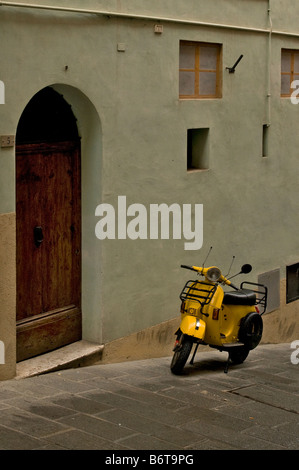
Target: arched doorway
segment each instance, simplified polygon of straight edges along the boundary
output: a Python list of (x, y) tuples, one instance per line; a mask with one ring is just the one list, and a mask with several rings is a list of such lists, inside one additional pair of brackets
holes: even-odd
[(16, 138), (16, 198), (17, 234), (17, 362), (55, 349), (81, 339), (81, 190), (81, 166), (80, 143), (76, 121), (71, 108), (61, 95), (48, 86), (35, 95), (27, 105), (19, 121)]

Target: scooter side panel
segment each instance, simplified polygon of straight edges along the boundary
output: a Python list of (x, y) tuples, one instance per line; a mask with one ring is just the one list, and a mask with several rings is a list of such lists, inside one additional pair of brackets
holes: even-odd
[(189, 315), (184, 315), (182, 318), (180, 328), (183, 334), (186, 334), (194, 337), (201, 340), (205, 338), (206, 323), (202, 320), (197, 317)]
[(254, 310), (251, 306), (229, 305), (225, 305), (222, 311), (220, 327), (222, 335), (223, 335), (222, 340), (222, 344), (231, 343), (238, 341), (238, 336), (241, 319), (249, 313)]

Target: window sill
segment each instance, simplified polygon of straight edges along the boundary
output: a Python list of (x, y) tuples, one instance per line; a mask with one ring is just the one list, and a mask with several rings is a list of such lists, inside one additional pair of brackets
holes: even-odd
[(197, 97), (192, 97), (194, 96), (188, 97), (181, 97), (180, 95), (179, 100), (179, 101), (183, 102), (184, 101), (198, 101), (205, 100), (203, 101), (212, 100), (221, 100), (222, 98), (222, 96), (218, 97), (219, 96), (215, 96)]
[(192, 169), (187, 169), (187, 172), (188, 174), (193, 173), (197, 173), (208, 172), (209, 170), (209, 168), (201, 168), (203, 169), (195, 168), (190, 168)]

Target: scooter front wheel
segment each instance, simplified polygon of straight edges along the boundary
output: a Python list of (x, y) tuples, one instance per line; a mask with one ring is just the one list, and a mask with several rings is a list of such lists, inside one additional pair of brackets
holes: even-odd
[(233, 349), (233, 350), (229, 352), (229, 358), (232, 362), (234, 364), (240, 364), (244, 362), (247, 357), (249, 353), (249, 348), (245, 347), (237, 347)]
[(193, 343), (193, 340), (189, 337), (184, 337), (182, 340), (181, 344), (177, 350), (174, 353), (171, 364), (170, 368), (172, 373), (176, 375), (180, 375), (185, 365), (191, 351)]

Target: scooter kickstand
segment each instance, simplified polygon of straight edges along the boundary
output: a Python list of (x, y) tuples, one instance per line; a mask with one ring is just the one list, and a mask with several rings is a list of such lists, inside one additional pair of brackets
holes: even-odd
[(225, 373), (227, 374), (228, 372), (230, 361), (230, 357), (228, 356), (227, 362), (225, 367), (224, 372)]
[(195, 348), (194, 352), (192, 356), (192, 358), (190, 362), (190, 365), (193, 365), (194, 364), (194, 360), (199, 344), (198, 342)]

